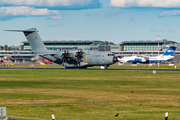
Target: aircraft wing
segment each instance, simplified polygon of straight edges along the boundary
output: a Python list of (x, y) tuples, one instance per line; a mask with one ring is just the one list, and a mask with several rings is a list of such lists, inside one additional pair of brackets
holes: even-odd
[(141, 55), (137, 55), (137, 57), (141, 57), (145, 59), (145, 60), (149, 60), (150, 58), (151, 57)]
[[(44, 51), (38, 51), (36, 50), (35, 54), (38, 55), (53, 55), (57, 54), (57, 51), (52, 51), (48, 50)], [(32, 52), (33, 52), (33, 51), (32, 50)]]
[(39, 54), (35, 54), (38, 55), (55, 55), (57, 53), (37, 53)]

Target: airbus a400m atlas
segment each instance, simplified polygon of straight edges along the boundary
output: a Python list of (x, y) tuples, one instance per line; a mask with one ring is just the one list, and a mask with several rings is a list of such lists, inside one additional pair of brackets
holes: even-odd
[(38, 30), (35, 28), (30, 28), (32, 29), (22, 30), (7, 30), (5, 31), (23, 32), (29, 43), (32, 49), (31, 51), (35, 54), (40, 56), (50, 61), (54, 62), (63, 66), (66, 68), (86, 68), (90, 66), (103, 66), (104, 70), (105, 69), (110, 65), (115, 63), (118, 61), (114, 54), (113, 53), (109, 51), (105, 52), (96, 51), (84, 50), (70, 50), (58, 51), (48, 50), (44, 45), (41, 38), (38, 33)]

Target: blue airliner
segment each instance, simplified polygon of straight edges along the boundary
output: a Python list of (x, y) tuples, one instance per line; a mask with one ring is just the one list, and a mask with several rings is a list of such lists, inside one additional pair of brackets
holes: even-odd
[(177, 47), (175, 46), (170, 46), (166, 51), (164, 54), (154, 57), (151, 57), (139, 55), (135, 56), (127, 57), (120, 58), (122, 59), (118, 58), (118, 60), (122, 63), (153, 63), (157, 62), (161, 63), (159, 62), (164, 62), (174, 58), (174, 55), (173, 55)]

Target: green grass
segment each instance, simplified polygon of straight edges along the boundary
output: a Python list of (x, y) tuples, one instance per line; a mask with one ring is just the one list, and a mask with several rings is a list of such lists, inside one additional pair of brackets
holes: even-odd
[[(137, 120), (159, 120), (164, 119), (165, 112), (169, 112), (169, 119), (176, 120), (180, 119), (180, 72), (162, 72), (158, 71), (154, 75), (152, 71), (113, 71), (85, 70), (87, 71), (79, 70), (0, 70), (0, 106), (7, 106), (7, 113), (8, 117), (36, 119), (51, 119), (51, 114), (55, 115), (56, 119), (63, 120), (78, 120), (76, 119), (85, 120), (110, 120), (114, 119)], [(119, 113), (118, 118), (113, 116), (118, 113)], [(66, 103), (68, 104), (61, 104)]]

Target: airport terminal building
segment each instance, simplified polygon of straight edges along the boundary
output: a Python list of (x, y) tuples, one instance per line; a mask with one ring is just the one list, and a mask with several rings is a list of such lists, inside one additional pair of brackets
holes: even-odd
[(159, 51), (165, 51), (169, 45), (172, 45), (179, 46), (179, 43), (178, 43), (174, 41), (159, 41), (158, 43), (158, 40), (154, 41), (150, 40), (146, 41), (123, 41), (121, 44), (121, 49), (122, 47), (121, 51), (139, 51), (137, 50), (142, 51), (158, 51), (158, 45), (159, 47)]
[[(47, 49), (52, 50), (56, 50), (61, 51), (65, 49), (71, 50), (72, 49), (88, 49), (86, 50), (90, 49), (90, 46), (95, 46), (100, 45), (105, 46), (105, 43), (103, 41), (93, 40), (95, 41), (84, 40), (86, 41), (81, 40), (77, 41), (72, 40), (70, 41), (43, 41), (44, 44)], [(28, 42), (29, 41), (25, 41), (21, 43), (23, 43), (23, 49), (26, 50), (31, 50), (31, 48)]]
[[(177, 46), (180, 44), (174, 41), (150, 41), (152, 40), (144, 41), (124, 41), (120, 43), (122, 44), (116, 45), (106, 45), (104, 41), (94, 40), (93, 41), (87, 40), (83, 41), (83, 40), (74, 41), (76, 40), (67, 41), (64, 41), (64, 40), (62, 41), (43, 41), (44, 44), (47, 49), (52, 50), (56, 50), (61, 51), (65, 49), (70, 49), (68, 50), (75, 49), (83, 49), (97, 51), (133, 51), (158, 51), (158, 47), (159, 47), (159, 51), (165, 51), (168, 47), (169, 45), (173, 45)], [(31, 48), (27, 40), (21, 43), (23, 43), (23, 50), (31, 50)]]
[(9, 61), (17, 63), (31, 62), (34, 61), (36, 56), (29, 51), (6, 51), (2, 50), (1, 52), (0, 50), (0, 62), (7, 61)]

